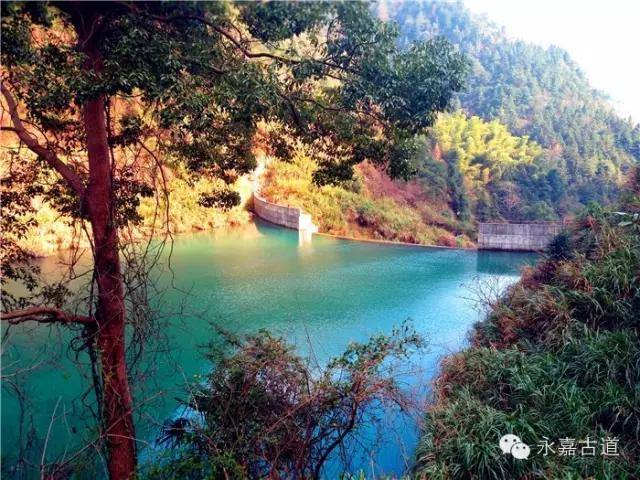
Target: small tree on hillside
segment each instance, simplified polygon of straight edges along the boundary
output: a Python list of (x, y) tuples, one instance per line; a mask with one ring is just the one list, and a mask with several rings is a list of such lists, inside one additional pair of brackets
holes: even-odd
[[(132, 478), (137, 464), (131, 393), (127, 375), (125, 326), (128, 320), (120, 253), (127, 240), (120, 233), (138, 219), (135, 211), (140, 195), (165, 195), (152, 177), (141, 175), (136, 169), (141, 156), (156, 167), (153, 175), (162, 175), (169, 161), (183, 163), (192, 171), (229, 180), (255, 167), (250, 148), (257, 121), (276, 119), (290, 126), (304, 140), (330, 153), (317, 175), (318, 183), (350, 177), (352, 165), (366, 159), (386, 166), (392, 175), (408, 175), (413, 135), (431, 123), (436, 112), (445, 108), (454, 91), (459, 90), (466, 62), (448, 43), (438, 40), (418, 44), (401, 53), (396, 49), (396, 29), (373, 18), (365, 3), (290, 3), (84, 2), (22, 3), (2, 2), (2, 129), (13, 133), (20, 149), (26, 147), (36, 158), (20, 154), (11, 158), (44, 173), (47, 179), (41, 192), (59, 211), (78, 219), (86, 228), (93, 255), (92, 292), (96, 292), (83, 315), (64, 310), (61, 299), (39, 296), (3, 305), (3, 320), (13, 323), (31, 321), (79, 325), (99, 360), (101, 436), (105, 441), (110, 476), (114, 479)], [(15, 278), (23, 274), (3, 262), (4, 273)], [(15, 170), (11, 165), (4, 170), (9, 180)], [(16, 250), (5, 259), (21, 259)], [(25, 217), (17, 215), (11, 221), (18, 223)], [(231, 196), (221, 195), (224, 205)], [(4, 205), (8, 213), (14, 205)]]

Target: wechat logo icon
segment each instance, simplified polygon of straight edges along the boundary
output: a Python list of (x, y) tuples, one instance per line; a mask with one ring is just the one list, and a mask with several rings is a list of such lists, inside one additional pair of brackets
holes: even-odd
[(515, 458), (519, 460), (527, 459), (530, 454), (530, 448), (527, 444), (523, 443), (519, 437), (515, 435), (511, 434), (507, 434), (502, 436), (499, 442), (500, 448), (504, 454), (511, 454)]

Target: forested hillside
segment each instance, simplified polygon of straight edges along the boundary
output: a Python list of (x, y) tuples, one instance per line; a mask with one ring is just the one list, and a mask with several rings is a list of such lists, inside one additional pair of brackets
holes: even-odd
[(619, 117), (609, 104), (605, 95), (593, 89), (584, 74), (566, 51), (553, 47), (547, 49), (524, 42), (509, 39), (503, 30), (485, 18), (473, 15), (462, 3), (436, 2), (416, 2), (380, 3), (380, 14), (398, 22), (402, 33), (402, 41), (405, 45), (419, 38), (445, 36), (471, 59), (471, 69), (466, 90), (458, 96), (458, 102), (467, 113), (488, 120), (498, 119), (515, 135), (528, 135), (547, 150), (547, 155), (557, 162), (563, 176), (572, 187), (569, 193), (582, 203), (592, 200), (609, 201), (615, 189), (601, 189), (600, 185), (618, 182), (620, 173), (627, 173), (629, 166), (640, 159), (640, 126)]
[[(603, 93), (594, 90), (568, 53), (558, 48), (544, 48), (508, 38), (501, 28), (467, 10), (462, 3), (423, 1), (380, 1), (376, 6), (378, 17), (397, 23), (401, 33), (398, 40), (405, 49), (414, 41), (443, 35), (466, 55), (469, 67), (465, 88), (455, 95), (449, 113), (439, 115), (429, 130), (423, 129), (415, 139), (404, 139), (379, 151), (409, 152), (411, 140), (417, 140), (418, 149), (411, 162), (395, 162), (411, 180), (391, 179), (389, 167), (370, 164), (357, 168), (355, 181), (348, 180), (320, 187), (316, 181), (335, 169), (341, 155), (316, 140), (302, 157), (291, 151), (275, 151), (264, 191), (273, 199), (302, 206), (311, 212), (322, 231), (353, 236), (445, 245), (472, 245), (477, 221), (546, 221), (562, 219), (593, 200), (604, 205), (614, 201), (631, 167), (640, 160), (640, 126), (618, 116)], [(189, 178), (177, 174), (178, 188), (172, 189), (173, 207), (182, 211), (170, 222), (178, 232), (247, 220), (247, 215), (236, 207), (229, 223), (226, 212), (207, 211), (190, 192)], [(46, 203), (38, 213), (38, 227), (32, 226), (23, 241), (23, 248), (44, 255), (69, 246), (70, 230), (62, 217), (51, 214)], [(157, 220), (149, 199), (141, 199), (139, 213), (148, 227)], [(360, 145), (361, 158), (377, 149)], [(296, 38), (295, 45), (305, 46), (305, 38)], [(246, 144), (255, 146), (262, 140), (255, 138)]]
[[(416, 41), (443, 35), (467, 56), (469, 69), (466, 86), (454, 99), (450, 113), (440, 115), (432, 127), (417, 138), (418, 149), (412, 165), (414, 181), (391, 180), (384, 172), (375, 173), (369, 167), (358, 171), (357, 182), (335, 187), (315, 188), (308, 168), (313, 162), (301, 166), (299, 157), (291, 168), (277, 162), (271, 165), (266, 192), (274, 199), (302, 206), (312, 213), (324, 232), (448, 245), (467, 243), (477, 221), (549, 221), (565, 218), (593, 201), (605, 205), (615, 201), (631, 169), (640, 160), (640, 127), (616, 114), (605, 94), (593, 89), (584, 74), (565, 51), (554, 47), (548, 49), (508, 38), (503, 30), (486, 19), (472, 14), (462, 3), (436, 2), (383, 2), (376, 5), (378, 17), (397, 23), (401, 32), (400, 43), (407, 48)], [(384, 209), (378, 204), (386, 201)]]
[(407, 45), (418, 39), (443, 36), (449, 40), (468, 56), (471, 66), (467, 87), (457, 98), (457, 103), (469, 115), (476, 115), (488, 121), (500, 120), (514, 136), (528, 136), (544, 148), (544, 155), (557, 170), (563, 183), (568, 187), (566, 194), (568, 202), (585, 204), (592, 200), (609, 203), (617, 194), (622, 175), (628, 173), (629, 167), (640, 159), (640, 127), (616, 114), (604, 94), (593, 89), (584, 74), (566, 51), (555, 47), (545, 48), (508, 38), (503, 30), (485, 18), (474, 15), (460, 3), (426, 1), (418, 2), (383, 2), (378, 4), (378, 16), (397, 22), (402, 33), (402, 44)]
[[(429, 133), (431, 151), (425, 151), (417, 163), (420, 176), (434, 189), (440, 188), (438, 184), (447, 183), (450, 206), (460, 220), (464, 222), (471, 220), (481, 221), (498, 220), (537, 221), (555, 220), (566, 215), (573, 208), (567, 194), (567, 186), (554, 162), (549, 160), (543, 148), (526, 136), (520, 137), (511, 134), (506, 127), (497, 120), (487, 122), (476, 116), (468, 118), (459, 110), (456, 114), (442, 115)], [(439, 162), (447, 166), (443, 177), (438, 179), (438, 173), (432, 166)]]
[(462, 111), (453, 113), (440, 115), (429, 133), (416, 137), (417, 153), (414, 159), (414, 174), (409, 180), (391, 179), (384, 171), (368, 163), (358, 166), (353, 180), (336, 185), (317, 186), (313, 180), (318, 167), (314, 150), (298, 148), (291, 158), (274, 155), (267, 167), (262, 186), (263, 194), (272, 201), (300, 207), (310, 213), (323, 232), (349, 236), (451, 246), (470, 246), (474, 237), (475, 221), (502, 220), (556, 220), (571, 209), (566, 200), (566, 187), (558, 171), (550, 165), (542, 147), (528, 138), (514, 136), (497, 120), (486, 122), (478, 117), (467, 118)]

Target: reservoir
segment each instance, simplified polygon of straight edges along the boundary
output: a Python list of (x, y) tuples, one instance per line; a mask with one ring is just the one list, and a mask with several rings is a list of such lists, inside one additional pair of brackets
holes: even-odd
[[(137, 408), (136, 414), (141, 462), (153, 460), (156, 450), (155, 439), (162, 423), (178, 413), (179, 399), (187, 399), (185, 383), (197, 381), (195, 375), (206, 374), (212, 364), (203, 356), (207, 344), (218, 337), (217, 327), (235, 333), (250, 333), (264, 328), (291, 341), (302, 355), (311, 356), (321, 364), (343, 352), (350, 341), (366, 341), (372, 334), (388, 334), (408, 318), (429, 343), (427, 351), (412, 359), (419, 366), (407, 380), (407, 388), (415, 388), (415, 398), (427, 398), (429, 386), (442, 356), (463, 348), (470, 328), (483, 316), (473, 301), (479, 281), (503, 287), (518, 280), (521, 266), (536, 261), (534, 254), (412, 247), (348, 241), (318, 235), (301, 242), (297, 232), (260, 222), (230, 230), (177, 237), (172, 249), (166, 248), (152, 272), (148, 289), (156, 328), (149, 327), (145, 350), (129, 353), (141, 356), (133, 385)], [(11, 328), (3, 343), (3, 380), (2, 415), (3, 460), (14, 461), (22, 447), (36, 477), (46, 443), (45, 459), (50, 462), (83, 457), (77, 450), (91, 436), (95, 423), (90, 414), (96, 403), (90, 384), (91, 375), (86, 354), (75, 354), (73, 337), (79, 334), (60, 327), (30, 324)], [(389, 418), (384, 437), (372, 449), (361, 448), (345, 468), (364, 471), (367, 476), (402, 473), (413, 461), (419, 419)], [(65, 269), (54, 256), (38, 260), (45, 277), (54, 278)], [(338, 458), (330, 468), (341, 469)]]

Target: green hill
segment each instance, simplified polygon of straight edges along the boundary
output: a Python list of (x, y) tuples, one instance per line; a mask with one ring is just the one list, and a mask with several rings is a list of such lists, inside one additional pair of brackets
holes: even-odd
[(567, 186), (567, 206), (587, 203), (592, 200), (607, 203), (615, 198), (622, 178), (640, 158), (640, 126), (620, 117), (612, 108), (606, 95), (593, 89), (584, 74), (566, 51), (556, 47), (545, 48), (508, 38), (503, 30), (484, 17), (472, 14), (462, 3), (425, 1), (419, 2), (383, 2), (378, 4), (378, 14), (398, 23), (402, 33), (401, 42), (406, 45), (416, 40), (438, 36), (444, 36), (467, 55), (471, 63), (470, 73), (465, 91), (457, 96), (457, 105), (469, 115), (475, 115), (487, 121), (500, 120), (515, 136), (528, 136), (545, 149), (545, 155), (552, 167), (557, 169), (563, 184)]
[[(474, 15), (460, 3), (424, 1), (388, 2), (377, 3), (378, 16), (398, 23), (401, 34), (399, 41), (405, 46), (422, 39), (443, 36), (466, 54), (470, 64), (466, 88), (455, 98), (450, 113), (440, 115), (433, 126), (418, 139), (420, 147), (413, 163), (415, 178), (410, 182), (389, 179), (385, 173), (359, 168), (355, 182), (333, 188), (315, 188), (308, 171), (273, 163), (267, 191), (271, 198), (303, 206), (317, 218), (322, 231), (374, 238), (401, 239), (423, 243), (455, 244), (442, 229), (455, 236), (458, 244), (474, 237), (473, 231), (476, 221), (546, 221), (564, 218), (593, 201), (606, 205), (615, 201), (626, 178), (640, 157), (640, 126), (620, 117), (611, 106), (606, 95), (593, 89), (584, 74), (565, 51), (554, 47), (548, 49), (508, 38), (503, 30), (485, 18)], [(287, 184), (295, 173), (301, 178), (305, 176), (304, 187), (291, 190)], [(379, 208), (384, 203), (385, 214), (371, 214)], [(358, 192), (336, 193), (354, 189)]]

